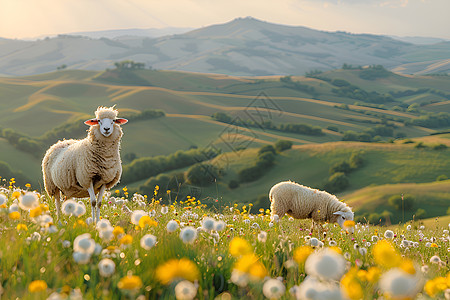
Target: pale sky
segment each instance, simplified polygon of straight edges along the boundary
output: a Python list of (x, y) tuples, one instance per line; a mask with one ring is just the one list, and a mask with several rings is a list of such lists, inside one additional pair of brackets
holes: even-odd
[(135, 28), (191, 27), (196, 28), (226, 22), (238, 17), (251, 16), (265, 21), (282, 24), (304, 26), (319, 30), (406, 36), (424, 36), (450, 39), (450, 0), (0, 0), (0, 38), (26, 38), (75, 32)]

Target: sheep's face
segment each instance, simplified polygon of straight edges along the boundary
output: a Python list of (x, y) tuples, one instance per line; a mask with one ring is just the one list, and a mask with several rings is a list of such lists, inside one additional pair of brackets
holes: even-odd
[(93, 119), (85, 121), (85, 124), (92, 126), (97, 125), (99, 125), (99, 130), (101, 134), (105, 137), (110, 137), (114, 130), (114, 125), (117, 124), (119, 125), (124, 124), (128, 122), (127, 120), (122, 118), (118, 118), (114, 120), (109, 118), (104, 118), (102, 119)]
[(349, 220), (353, 220), (354, 216), (354, 213), (350, 211), (345, 212), (341, 211), (338, 211), (333, 214), (335, 217), (336, 215), (336, 221), (343, 229), (344, 223), (345, 221)]

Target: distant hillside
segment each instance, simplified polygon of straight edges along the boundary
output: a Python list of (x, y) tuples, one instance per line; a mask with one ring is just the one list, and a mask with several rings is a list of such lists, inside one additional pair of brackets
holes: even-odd
[[(290, 140), (295, 146), (317, 144), (340, 141), (384, 142), (405, 138), (417, 138), (450, 130), (450, 76), (400, 76), (377, 66), (369, 68), (350, 68), (314, 74), (308, 77), (278, 76), (247, 78), (220, 75), (122, 68), (102, 72), (67, 70), (25, 77), (0, 77), (0, 161), (7, 162), (12, 169), (22, 171), (26, 176), (40, 180), (40, 160), (46, 148), (58, 139), (83, 137), (87, 128), (83, 123), (84, 119), (90, 118), (98, 105), (117, 105), (121, 115), (129, 117), (130, 121), (124, 128), (122, 152), (126, 164), (134, 158), (151, 157), (157, 155), (168, 155), (177, 151), (193, 148), (213, 147), (224, 152), (230, 152), (272, 144), (278, 140)], [(437, 146), (443, 142), (439, 140), (440, 134), (424, 138), (421, 148)], [(157, 118), (146, 118), (138, 115), (155, 109), (165, 112)]]
[(98, 36), (115, 36), (118, 32), (95, 34), (79, 33), (91, 36), (65, 35), (36, 41), (0, 40), (0, 74), (11, 76), (21, 76), (49, 72), (64, 67), (71, 69), (100, 70), (113, 67), (114, 62), (125, 60), (134, 60), (156, 69), (176, 70), (250, 76), (275, 75), (302, 75), (312, 70), (329, 70), (339, 68), (345, 63), (353, 65), (382, 65), (390, 69), (394, 68), (400, 73), (445, 73), (449, 72), (450, 43), (446, 42), (430, 45), (417, 45), (382, 36), (341, 32), (325, 32), (307, 28), (274, 24), (251, 18), (239, 18), (227, 23), (205, 27), (185, 33), (154, 38), (138, 36), (131, 36), (125, 31), (126, 36), (110, 39)]

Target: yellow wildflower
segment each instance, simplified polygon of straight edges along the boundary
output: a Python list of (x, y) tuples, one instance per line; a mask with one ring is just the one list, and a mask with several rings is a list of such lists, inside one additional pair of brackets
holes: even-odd
[(353, 267), (354, 268), (351, 268), (349, 272), (344, 275), (341, 280), (341, 285), (343, 289), (349, 298), (353, 300), (354, 299), (362, 299), (364, 295), (362, 287), (357, 278), (357, 274), (358, 272), (357, 268)]
[(435, 243), (433, 243), (429, 246), (433, 248), (438, 248), (438, 245)]
[(20, 213), (18, 211), (14, 211), (14, 212), (9, 213), (9, 218), (13, 220), (18, 220), (20, 217)]
[(253, 250), (249, 242), (241, 238), (237, 237), (236, 237), (230, 242), (229, 247), (229, 252), (232, 256), (237, 257), (248, 254), (253, 252)]
[(73, 228), (79, 227), (84, 228), (88, 227), (87, 226), (87, 224), (85, 223), (86, 222), (80, 219), (79, 219), (73, 224)]
[(31, 186), (32, 185), (28, 183), (24, 185), (26, 186), (24, 187), (30, 188)]
[(401, 269), (407, 273), (413, 275), (417, 272), (416, 271), (413, 262), (409, 259), (404, 259), (400, 266), (400, 270)]
[(293, 257), (296, 262), (300, 265), (300, 264), (304, 264), (309, 255), (314, 251), (312, 247), (308, 246), (301, 246), (294, 250)]
[(376, 267), (373, 267), (369, 268), (366, 275), (367, 281), (374, 283), (378, 281), (381, 275), (381, 271), (380, 268)]
[(396, 267), (400, 265), (402, 260), (401, 256), (397, 253), (395, 249), (389, 242), (385, 240), (381, 240), (376, 243), (373, 248), (372, 252), (375, 262), (379, 265), (383, 267), (388, 268)]
[(47, 289), (47, 285), (45, 281), (41, 280), (35, 280), (30, 283), (28, 287), (29, 292), (33, 293), (38, 292), (44, 291)]
[(134, 238), (130, 235), (128, 234), (126, 235), (125, 235), (119, 240), (120, 244), (128, 245), (132, 243), (133, 239)]
[(268, 273), (264, 265), (260, 262), (258, 258), (255, 254), (251, 253), (243, 256), (235, 263), (234, 268), (235, 269), (245, 273), (247, 273), (256, 279), (263, 279), (267, 274)]
[(433, 298), (438, 294), (448, 288), (446, 278), (442, 277), (437, 277), (435, 278), (427, 281), (424, 287), (425, 292), (431, 297)]
[(180, 259), (172, 259), (157, 267), (156, 272), (156, 276), (159, 281), (164, 284), (168, 284), (177, 279), (185, 279), (193, 282), (199, 278), (200, 274), (198, 269), (195, 263), (190, 260), (186, 258), (182, 258)]
[(355, 221), (351, 220), (346, 220), (343, 224), (344, 228), (350, 228), (355, 226)]
[(41, 206), (37, 206), (36, 208), (30, 210), (30, 217), (33, 218), (40, 216), (42, 213), (43, 212)]
[(21, 224), (18, 224), (16, 228), (18, 231), (23, 230), (23, 231), (27, 231), (28, 229), (27, 225), (25, 224), (19, 223)]
[(128, 290), (135, 290), (140, 289), (143, 285), (142, 280), (137, 276), (134, 275), (130, 276), (126, 276), (121, 279), (118, 283), (117, 285), (119, 289)]
[(21, 193), (18, 191), (14, 191), (12, 194), (12, 199), (18, 199), (20, 197)]
[(152, 226), (156, 227), (158, 223), (150, 218), (149, 216), (143, 215), (139, 220), (139, 227), (144, 228), (147, 226), (152, 227)]
[(124, 234), (124, 229), (120, 226), (116, 226), (113, 230), (113, 232), (114, 236), (118, 237), (119, 235)]

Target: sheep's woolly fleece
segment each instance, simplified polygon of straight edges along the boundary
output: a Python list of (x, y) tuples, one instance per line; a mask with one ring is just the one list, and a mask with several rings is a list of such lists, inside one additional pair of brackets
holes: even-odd
[[(96, 194), (102, 185), (106, 185), (107, 190), (111, 188), (119, 181), (122, 171), (120, 156), (119, 152), (120, 146), (120, 140), (123, 134), (120, 126), (114, 123), (114, 128), (110, 137), (104, 137), (100, 132), (99, 125), (91, 126), (89, 130), (86, 138), (79, 140), (66, 140), (60, 141), (50, 147), (46, 153), (42, 163), (42, 169), (44, 177), (44, 184), (47, 191), (50, 196), (57, 196), (60, 190), (66, 197), (76, 197), (80, 198), (89, 196), (87, 189), (88, 189), (92, 180)], [(99, 107), (95, 113), (97, 119), (108, 118), (113, 120), (117, 118), (118, 112), (114, 107)]]
[(273, 186), (270, 191), (269, 196), (271, 203), (271, 211), (272, 215), (277, 214), (280, 218), (286, 213), (294, 218), (301, 219), (311, 218), (315, 221), (320, 222), (327, 221), (336, 223), (339, 216), (333, 213), (338, 212), (342, 212), (347, 219), (352, 220), (353, 218), (353, 213), (349, 207), (344, 203), (339, 201), (337, 197), (326, 192), (311, 188), (289, 181), (281, 182)]

